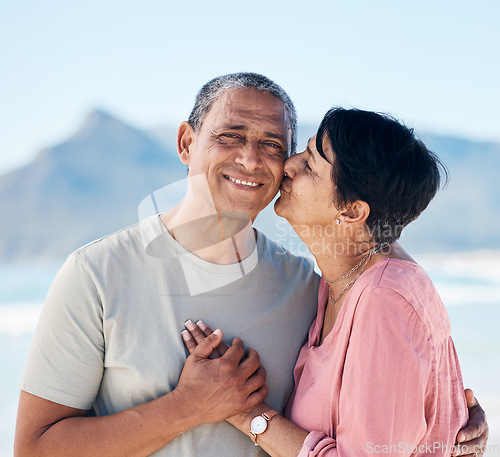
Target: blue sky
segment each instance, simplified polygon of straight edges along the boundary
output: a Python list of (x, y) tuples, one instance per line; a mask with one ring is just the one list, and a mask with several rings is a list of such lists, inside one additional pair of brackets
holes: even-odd
[(0, 51), (1, 73), (0, 111), (2, 127), (0, 138), (0, 173), (26, 163), (41, 149), (61, 141), (75, 130), (89, 110), (99, 106), (134, 124), (145, 128), (178, 123), (187, 117), (197, 91), (204, 82), (217, 75), (237, 71), (256, 71), (271, 77), (287, 90), (296, 104), (300, 121), (317, 123), (328, 108), (337, 104), (393, 113), (417, 128), (477, 139), (500, 141), (500, 27), (500, 2), (496, 0), (417, 0), (271, 1), (185, 1), (186, 5), (169, 1), (90, 0), (65, 2), (53, 0), (8, 2), (1, 0)]

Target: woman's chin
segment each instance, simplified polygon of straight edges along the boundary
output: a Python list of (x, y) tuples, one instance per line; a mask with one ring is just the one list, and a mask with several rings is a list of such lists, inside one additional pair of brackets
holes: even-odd
[(286, 219), (286, 215), (284, 213), (284, 206), (283, 197), (280, 195), (274, 204), (274, 210), (277, 215), (281, 217), (285, 217)]
[(290, 217), (293, 213), (292, 211), (292, 214), (286, 209), (287, 207), (284, 203), (282, 199), (280, 203), (280, 200), (283, 197), (279, 197), (275, 202), (274, 206), (274, 210), (276, 214), (280, 217), (284, 218), (286, 220), (291, 224), (291, 220)]

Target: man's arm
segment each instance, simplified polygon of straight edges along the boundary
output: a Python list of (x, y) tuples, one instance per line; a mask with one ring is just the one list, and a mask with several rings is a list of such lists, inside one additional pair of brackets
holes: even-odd
[(486, 418), (485, 412), (480, 406), (471, 389), (466, 389), (465, 393), (469, 415), (468, 425), (458, 432), (456, 440), (458, 444), (455, 451), (452, 455), (465, 457), (469, 456), (480, 457), (484, 455), (489, 434), (489, 429)]
[(222, 357), (211, 360), (207, 358), (222, 340), (222, 332), (218, 330), (208, 337), (187, 359), (177, 389), (157, 399), (112, 415), (100, 417), (87, 417), (88, 411), (60, 405), (22, 391), (20, 396), (15, 441), (15, 457), (32, 456), (103, 456), (110, 457), (117, 456), (140, 457), (149, 455), (162, 447), (181, 433), (200, 424), (220, 421), (240, 411), (251, 408), (263, 401), (267, 395), (264, 369), (260, 367), (257, 351), (249, 350), (245, 359), (240, 361), (245, 353), (242, 341), (237, 338)]
[(178, 435), (196, 424), (182, 414), (182, 409), (178, 408), (172, 395), (167, 395), (148, 403), (109, 416), (99, 417), (87, 417), (87, 411), (72, 408), (49, 401), (22, 391), (20, 396), (14, 453), (15, 457), (28, 456), (90, 455), (95, 456), (147, 456), (163, 446)]

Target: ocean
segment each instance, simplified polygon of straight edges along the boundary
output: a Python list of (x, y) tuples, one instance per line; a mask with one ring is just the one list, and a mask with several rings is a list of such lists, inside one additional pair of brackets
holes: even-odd
[[(487, 414), (490, 430), (489, 446), (486, 456), (500, 455), (500, 259), (500, 253), (483, 251), (472, 253), (416, 256), (417, 261), (425, 268), (436, 285), (446, 306), (452, 324), (453, 336), (461, 364), (465, 387), (472, 388)], [(0, 379), (0, 457), (12, 457), (12, 450), (18, 397), (18, 385), (44, 298), (58, 267), (54, 265), (49, 267), (0, 267), (0, 361), (2, 368)]]

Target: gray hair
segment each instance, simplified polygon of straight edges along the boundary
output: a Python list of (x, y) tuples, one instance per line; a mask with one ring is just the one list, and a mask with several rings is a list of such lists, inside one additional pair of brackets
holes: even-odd
[(240, 72), (217, 77), (205, 84), (197, 94), (194, 106), (189, 117), (188, 121), (196, 133), (198, 133), (204, 120), (211, 108), (213, 103), (225, 92), (229, 90), (250, 88), (269, 93), (282, 101), (289, 114), (292, 133), (291, 138), (291, 149), (290, 154), (295, 153), (297, 145), (297, 118), (294, 105), (287, 93), (277, 84), (265, 76), (256, 73), (244, 72)]

